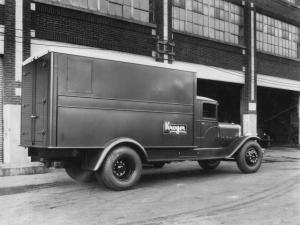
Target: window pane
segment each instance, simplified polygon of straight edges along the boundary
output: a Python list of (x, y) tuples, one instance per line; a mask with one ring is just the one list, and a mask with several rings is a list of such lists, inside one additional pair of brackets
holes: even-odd
[(98, 9), (98, 0), (88, 0), (88, 7), (89, 9), (97, 11)]
[[(150, 12), (149, 4), (149, 0), (51, 0), (49, 1), (59, 2), (63, 4), (69, 5), (80, 8), (88, 8), (88, 9), (116, 16), (128, 18), (133, 19), (144, 22), (149, 22), (149, 10)], [(184, 3), (184, 0), (177, 1), (181, 4)]]
[(123, 16), (126, 18), (131, 18), (131, 7), (129, 6), (124, 6), (123, 9)]
[(135, 9), (134, 11), (133, 18), (137, 20), (140, 20), (141, 16), (141, 12), (142, 11), (138, 10)]
[(71, 5), (72, 5), (72, 0), (61, 0), (56, 2), (60, 2), (64, 4)]
[(185, 7), (185, 0), (173, 0), (173, 5), (178, 7), (183, 8)]
[(104, 13), (107, 13), (108, 11), (108, 1), (104, 0), (101, 0), (100, 3), (100, 11)]
[(257, 41), (262, 43), (257, 45), (258, 50), (265, 51), (269, 53), (286, 57), (295, 58), (300, 58), (297, 55), (297, 51), (299, 51), (299, 46), (300, 44), (299, 39), (299, 35), (300, 31), (299, 27), (289, 24), (267, 16), (257, 13), (256, 19), (257, 33)]
[[(212, 39), (239, 44), (243, 44), (243, 27), (242, 14), (243, 10), (240, 6), (221, 0), (186, 0), (185, 3), (181, 1), (177, 0), (173, 0), (173, 29), (179, 30), (198, 35), (208, 37)], [(179, 20), (179, 24), (186, 24), (183, 26), (178, 25), (177, 20)], [(230, 38), (229, 33), (235, 34)], [(200, 29), (198, 25), (202, 25)], [(176, 23), (174, 22), (176, 19)]]
[(110, 3), (109, 6), (109, 13), (112, 15), (118, 16), (122, 16), (122, 6), (118, 4)]

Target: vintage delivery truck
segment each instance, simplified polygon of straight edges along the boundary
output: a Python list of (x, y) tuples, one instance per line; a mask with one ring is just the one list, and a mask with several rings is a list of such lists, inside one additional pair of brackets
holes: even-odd
[(208, 98), (197, 96), (197, 78), (194, 72), (185, 71), (157, 66), (153, 66), (66, 54), (55, 52), (49, 52), (43, 55), (29, 59), (23, 63), (21, 126), (21, 145), (28, 148), (29, 155), (32, 159), (47, 162), (60, 161), (64, 163), (67, 172), (74, 180), (89, 181), (95, 177), (109, 188), (116, 190), (122, 190), (130, 188), (137, 183), (140, 178), (143, 164), (152, 164), (156, 167), (161, 167), (167, 162), (186, 160), (197, 161), (203, 169), (215, 169), (222, 160), (235, 160), (241, 172), (248, 173), (256, 172), (261, 166), (263, 151), (258, 143), (259, 139), (254, 136), (241, 136), (241, 126), (234, 124), (218, 123), (218, 102)]

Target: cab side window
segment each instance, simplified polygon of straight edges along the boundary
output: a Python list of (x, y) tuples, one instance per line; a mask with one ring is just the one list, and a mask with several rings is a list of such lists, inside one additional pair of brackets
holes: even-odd
[(214, 118), (214, 120), (217, 116), (216, 110), (217, 112), (216, 106), (215, 104), (205, 103), (203, 103), (203, 118)]

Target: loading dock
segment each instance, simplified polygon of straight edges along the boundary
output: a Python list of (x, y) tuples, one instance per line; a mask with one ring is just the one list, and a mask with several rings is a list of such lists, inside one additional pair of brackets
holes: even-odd
[(270, 136), (272, 144), (297, 145), (299, 140), (299, 127), (298, 104), (298, 99), (299, 93), (297, 92), (272, 88), (262, 87), (257, 87), (258, 95), (257, 99), (258, 109), (257, 113), (258, 115), (258, 134), (265, 133)]

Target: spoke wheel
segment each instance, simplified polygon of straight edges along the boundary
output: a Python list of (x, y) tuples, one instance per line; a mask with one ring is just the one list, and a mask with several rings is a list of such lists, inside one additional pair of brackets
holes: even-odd
[(248, 148), (246, 152), (246, 161), (249, 166), (255, 166), (258, 161), (259, 157), (259, 154), (257, 149), (252, 146)]
[(253, 173), (257, 171), (260, 167), (262, 162), (263, 154), (263, 152), (261, 148), (257, 142), (253, 141), (248, 141), (241, 149), (236, 156), (236, 158), (237, 164), (240, 170), (245, 173)]
[(114, 149), (107, 157), (104, 162), (104, 164), (101, 169), (96, 172), (96, 177), (99, 182), (104, 184), (107, 187), (111, 189), (121, 191), (119, 190), (124, 190), (129, 189), (136, 185), (140, 178), (142, 169), (142, 163), (140, 158), (136, 151), (126, 146), (122, 146)]
[(122, 157), (124, 158), (120, 158), (115, 161), (113, 167), (113, 174), (117, 179), (124, 180), (128, 179), (132, 174), (132, 173), (135, 169), (135, 164), (131, 159), (127, 157)]

